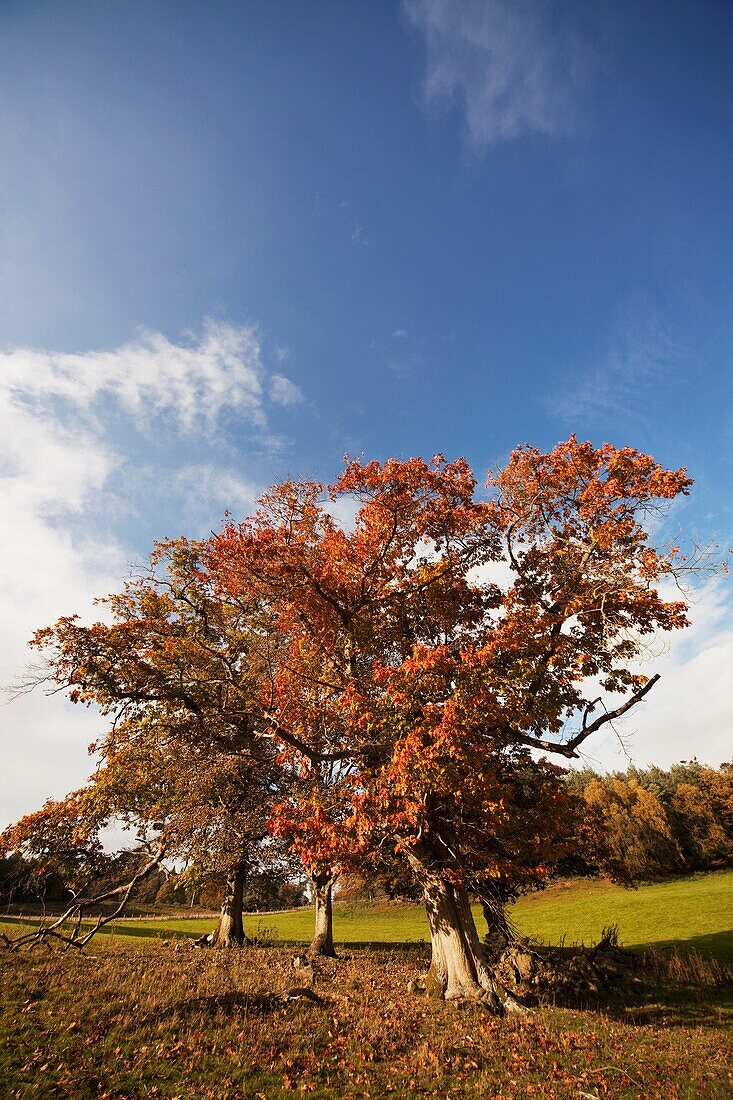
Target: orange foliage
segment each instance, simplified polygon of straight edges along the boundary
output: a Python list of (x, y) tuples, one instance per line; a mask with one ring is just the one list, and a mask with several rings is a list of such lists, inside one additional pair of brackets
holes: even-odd
[[(518, 881), (540, 875), (559, 855), (558, 837), (572, 812), (549, 765), (536, 763), (530, 749), (573, 757), (582, 742), (622, 709), (638, 703), (652, 684), (633, 667), (646, 634), (687, 625), (685, 602), (665, 599), (655, 585), (685, 562), (677, 550), (652, 546), (645, 524), (670, 500), (690, 488), (685, 470), (669, 471), (639, 451), (580, 443), (573, 436), (547, 455), (527, 446), (516, 449), (504, 471), (489, 476), (490, 500), (477, 501), (472, 473), (464, 460), (350, 462), (327, 494), (331, 501), (354, 497), (359, 506), (353, 531), (343, 530), (330, 515), (319, 483), (288, 481), (266, 493), (255, 516), (239, 526), (230, 522), (202, 553), (223, 598), (265, 603), (277, 624), (279, 656), (259, 695), (269, 730), (295, 768), (338, 763), (347, 805), (336, 819), (308, 801), (290, 810), (304, 855), (322, 858), (347, 833), (402, 845), (430, 842), (436, 863), (469, 882), (501, 877)], [(589, 676), (606, 692), (623, 694), (623, 703), (602, 711), (589, 688)]]

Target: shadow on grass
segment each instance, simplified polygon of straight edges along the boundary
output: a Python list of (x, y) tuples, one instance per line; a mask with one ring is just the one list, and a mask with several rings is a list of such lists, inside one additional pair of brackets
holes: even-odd
[(683, 941), (666, 940), (662, 941), (656, 941), (652, 944), (629, 945), (629, 951), (641, 951), (651, 946), (656, 950), (663, 952), (678, 951), (682, 953), (697, 951), (704, 955), (712, 957), (724, 962), (733, 963), (733, 929), (688, 938)]
[[(283, 993), (264, 991), (250, 993), (242, 992), (230, 992), (214, 995), (187, 998), (165, 1006), (165, 1014), (175, 1014), (179, 1016), (210, 1015), (217, 1013), (229, 1014), (241, 1009), (246, 1013), (254, 1012), (263, 1015), (282, 1008), (296, 1005), (310, 1008), (327, 1006), (330, 1002), (307, 988), (297, 988)], [(160, 1010), (147, 1014), (143, 1021), (149, 1023), (158, 1021)]]
[(612, 1018), (637, 1026), (651, 1026), (662, 1029), (678, 1027), (684, 1028), (701, 1027), (729, 1032), (733, 1010), (733, 988), (704, 988), (672, 987), (664, 985), (646, 987), (636, 1003), (607, 1008), (605, 1013)]

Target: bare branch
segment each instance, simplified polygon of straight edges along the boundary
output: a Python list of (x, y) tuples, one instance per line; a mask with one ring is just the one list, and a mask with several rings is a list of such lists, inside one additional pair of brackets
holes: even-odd
[(660, 678), (659, 674), (655, 674), (624, 703), (613, 710), (607, 711), (588, 725), (587, 718), (591, 710), (600, 700), (596, 700), (585, 708), (582, 728), (575, 736), (563, 744), (557, 743), (533, 736), (512, 731), (513, 737), (528, 746), (564, 756), (569, 759), (579, 757), (576, 748), (605, 724), (611, 722), (620, 717), (642, 700)]
[[(158, 867), (166, 854), (167, 842), (165, 837), (161, 837), (156, 849), (146, 864), (126, 883), (88, 899), (75, 899), (60, 916), (47, 925), (42, 922), (32, 931), (16, 937), (10, 937), (3, 933), (2, 937), (5, 947), (11, 950), (17, 950), (25, 946), (31, 947), (41, 943), (48, 943), (49, 938), (58, 940), (65, 945), (65, 949), (72, 947), (82, 950), (94, 935), (106, 925), (121, 915), (139, 884)], [(81, 931), (84, 912), (114, 898), (119, 898), (119, 902), (115, 910), (105, 916), (100, 913), (94, 926), (82, 936)], [(64, 925), (73, 919), (75, 923), (70, 935), (62, 931)]]

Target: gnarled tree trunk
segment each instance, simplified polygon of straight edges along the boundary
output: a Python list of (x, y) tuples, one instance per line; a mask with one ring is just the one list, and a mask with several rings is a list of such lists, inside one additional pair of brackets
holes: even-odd
[(243, 927), (243, 895), (247, 866), (241, 863), (236, 871), (228, 877), (221, 906), (219, 922), (211, 946), (222, 947), (241, 947), (249, 942)]
[(315, 911), (315, 924), (314, 935), (308, 953), (310, 957), (319, 956), (336, 957), (333, 939), (332, 906), (332, 890), (335, 879), (330, 868), (310, 875)]
[(494, 979), (477, 931), (466, 889), (452, 880), (445, 870), (436, 865), (426, 844), (422, 842), (408, 849), (408, 858), (423, 892), (431, 934), (432, 958), (426, 982), (426, 991), (429, 995), (450, 1000), (477, 1000), (483, 1002), (494, 1012), (501, 1015), (508, 1011), (521, 1011), (523, 1006)]

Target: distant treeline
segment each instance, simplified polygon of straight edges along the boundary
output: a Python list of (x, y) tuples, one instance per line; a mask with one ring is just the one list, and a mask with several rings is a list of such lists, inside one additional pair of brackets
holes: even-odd
[[(71, 889), (56, 870), (47, 869), (41, 860), (26, 860), (18, 852), (0, 858), (0, 905), (14, 909), (25, 904), (39, 904), (56, 905), (67, 902), (71, 895)], [(158, 870), (142, 881), (135, 896), (135, 904), (138, 909), (184, 906), (218, 910), (221, 901), (222, 883), (213, 875), (201, 880), (190, 874), (178, 874), (174, 871)], [(265, 871), (255, 871), (249, 876), (244, 899), (244, 910), (250, 912), (291, 908), (306, 904), (302, 881)], [(97, 855), (98, 874), (88, 885), (86, 893), (95, 894), (115, 885), (125, 876), (129, 852)]]
[(566, 777), (567, 786), (582, 802), (582, 837), (577, 854), (568, 860), (567, 870), (576, 873), (604, 873), (626, 883), (663, 878), (683, 873), (733, 867), (733, 763), (725, 763), (718, 769), (705, 766), (694, 760), (663, 769), (655, 766), (646, 769), (630, 768), (625, 772), (600, 775), (591, 770), (569, 771)]

